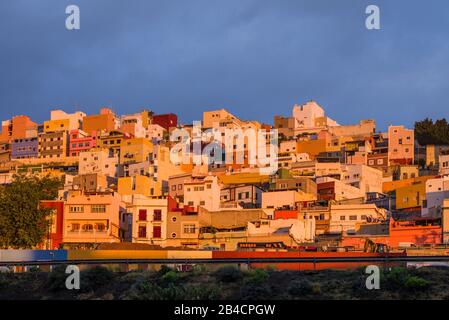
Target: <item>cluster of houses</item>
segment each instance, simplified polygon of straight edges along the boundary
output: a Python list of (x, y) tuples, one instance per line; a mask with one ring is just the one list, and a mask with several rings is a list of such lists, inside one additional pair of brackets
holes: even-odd
[(78, 111), (70, 114), (60, 110), (51, 110), (50, 119), (39, 125), (23, 114), (2, 122), (0, 138), (0, 184), (11, 183), (15, 174), (49, 175), (63, 179), (64, 185), (55, 201), (41, 201), (41, 206), (52, 210), (47, 239), (41, 246), (45, 248), (91, 248), (103, 243), (134, 243), (156, 245), (163, 247), (208, 248), (219, 250), (237, 250), (250, 244), (280, 243), (288, 247), (325, 244), (338, 245), (360, 243), (363, 238), (370, 237), (393, 246), (446, 242), (446, 231), (449, 227), (449, 219), (444, 219), (449, 213), (449, 146), (419, 145), (415, 139), (414, 130), (398, 125), (390, 125), (387, 132), (377, 131), (375, 120), (364, 120), (352, 125), (341, 125), (326, 115), (324, 109), (313, 100), (303, 105), (294, 105), (291, 116), (275, 116), (273, 125), (243, 120), (223, 109), (204, 112), (200, 130), (213, 129), (223, 133), (225, 129), (251, 129), (277, 132), (276, 169), (268, 174), (261, 166), (247, 161), (250, 147), (243, 139), (244, 162), (217, 164), (211, 163), (175, 162), (170, 155), (177, 141), (171, 139), (173, 131), (181, 128), (193, 135), (193, 125), (180, 124), (176, 114), (155, 114), (149, 110), (120, 116), (108, 108), (102, 108), (98, 114), (90, 115)]

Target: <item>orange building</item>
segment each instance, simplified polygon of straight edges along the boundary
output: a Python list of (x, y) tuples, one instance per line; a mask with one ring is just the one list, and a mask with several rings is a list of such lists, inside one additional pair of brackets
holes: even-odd
[(104, 131), (109, 132), (115, 130), (117, 126), (117, 122), (115, 114), (108, 108), (103, 108), (100, 110), (100, 114), (94, 115), (90, 115), (83, 118), (83, 131), (92, 136), (95, 132), (99, 132)]
[(310, 155), (311, 159), (314, 159), (319, 153), (327, 151), (326, 150), (326, 140), (322, 139), (318, 139), (320, 140), (314, 140), (298, 141), (297, 143), (296, 152), (299, 153), (306, 153)]
[(22, 115), (14, 116), (11, 120), (3, 121), (2, 124), (2, 128), (0, 136), (0, 141), (5, 142), (9, 142), (15, 139), (20, 139), (33, 137), (37, 137), (37, 124), (31, 120), (28, 116)]

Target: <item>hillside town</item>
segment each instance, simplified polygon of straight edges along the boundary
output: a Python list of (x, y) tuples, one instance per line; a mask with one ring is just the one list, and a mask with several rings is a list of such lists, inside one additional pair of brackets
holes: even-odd
[[(102, 107), (97, 114), (87, 114), (81, 111), (70, 113), (60, 110), (52, 110), (47, 121), (38, 124), (26, 115), (18, 115), (2, 122), (0, 138), (0, 185), (10, 185), (18, 175), (60, 178), (64, 182), (56, 199), (41, 201), (39, 206), (51, 209), (47, 235), (35, 249), (96, 249), (100, 244), (131, 249), (149, 245), (153, 247), (222, 251), (236, 251), (251, 248), (287, 248), (363, 250), (368, 242), (395, 248), (443, 244), (449, 242), (449, 145), (418, 144), (414, 129), (398, 124), (390, 125), (386, 132), (378, 131), (375, 120), (365, 119), (353, 124), (341, 124), (327, 115), (324, 108), (313, 100), (301, 105), (294, 105), (290, 115), (274, 115), (272, 124), (259, 123), (256, 119), (244, 120), (224, 109), (203, 112), (199, 130), (195, 125), (179, 123), (177, 114), (158, 114), (146, 109), (133, 114), (117, 115), (110, 108)], [(224, 137), (229, 130), (252, 130), (262, 134), (255, 137), (256, 145), (250, 143), (250, 134), (223, 149), (223, 142), (217, 142), (216, 137)], [(187, 133), (186, 141), (194, 141), (197, 130), (215, 133), (198, 139), (199, 155), (226, 161), (195, 161), (195, 145), (179, 148), (180, 132)], [(261, 145), (271, 163), (261, 162)], [(183, 157), (184, 161), (174, 161), (175, 153)], [(271, 141), (260, 142), (261, 136)]]

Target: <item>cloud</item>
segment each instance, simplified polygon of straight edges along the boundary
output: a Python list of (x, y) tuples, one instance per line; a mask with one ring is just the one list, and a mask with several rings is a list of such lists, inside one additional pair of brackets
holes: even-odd
[[(0, 88), (0, 117), (5, 120), (15, 114), (27, 114), (37, 121), (42, 121), (49, 117), (49, 111), (56, 107), (71, 111), (81, 108), (88, 113), (96, 113), (101, 106), (109, 105), (118, 113), (131, 113), (147, 107), (159, 113), (174, 112), (185, 122), (200, 119), (204, 110), (223, 107), (245, 119), (255, 119), (271, 123), (274, 114), (290, 114), (292, 105), (315, 98), (339, 123), (353, 123), (365, 118), (375, 118), (381, 130), (391, 123), (412, 126), (414, 121), (427, 117), (449, 117), (447, 105), (449, 84), (445, 77), (449, 70), (449, 47), (445, 44), (449, 31), (449, 22), (445, 17), (449, 4), (445, 0), (433, 1), (431, 5), (423, 1), (375, 1), (381, 9), (381, 31), (365, 30), (365, 9), (370, 1), (292, 0), (192, 0), (188, 1), (136, 0), (124, 3), (120, 1), (3, 0), (0, 12)], [(65, 6), (76, 3), (81, 8), (81, 31), (65, 30)]]

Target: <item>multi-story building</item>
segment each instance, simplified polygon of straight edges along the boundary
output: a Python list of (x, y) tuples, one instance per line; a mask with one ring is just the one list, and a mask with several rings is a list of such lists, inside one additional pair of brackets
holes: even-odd
[[(137, 114), (125, 115), (121, 117), (120, 124), (120, 131), (121, 131), (128, 134), (133, 137), (138, 138), (142, 138), (146, 137), (147, 131), (147, 126), (144, 126), (144, 122), (143, 115), (144, 114), (138, 113)], [(145, 122), (148, 123), (148, 121)]]
[(131, 196), (130, 201), (127, 205), (128, 212), (132, 214), (133, 219), (132, 242), (154, 244), (164, 245), (167, 238), (167, 198), (154, 198), (142, 195), (136, 194)]
[(138, 195), (138, 194), (146, 196), (157, 197), (163, 195), (162, 188), (162, 184), (156, 180), (154, 178), (142, 175), (134, 175), (136, 176), (120, 177), (118, 180), (118, 192), (122, 195), (130, 196), (131, 195)]
[(169, 195), (171, 198), (180, 203), (184, 203), (184, 183), (187, 182), (191, 181), (192, 177), (192, 173), (184, 173), (182, 174), (174, 175), (170, 176), (168, 181)]
[(69, 131), (70, 129), (70, 123), (69, 119), (61, 119), (59, 120), (49, 120), (44, 122), (43, 127), (45, 133), (48, 133), (62, 131)]
[(211, 128), (226, 127), (230, 125), (239, 126), (242, 121), (235, 116), (224, 109), (218, 109), (220, 110), (209, 111), (203, 112), (203, 128)]
[(64, 205), (64, 225), (63, 242), (67, 245), (88, 246), (97, 243), (102, 243), (121, 242), (129, 239), (129, 223), (125, 205), (118, 193), (110, 192), (105, 192), (85, 193), (81, 191), (70, 191)]
[(53, 110), (51, 111), (50, 120), (53, 121), (59, 121), (68, 120), (67, 130), (71, 131), (72, 130), (76, 130), (81, 129), (82, 125), (83, 119), (86, 115), (84, 112), (78, 111), (75, 112), (70, 114), (65, 112), (62, 110), (56, 109), (58, 110)]
[(90, 136), (82, 130), (77, 129), (75, 130), (70, 131), (69, 136), (69, 156), (75, 157), (79, 156), (80, 152), (88, 151), (94, 147), (95, 147), (96, 143), (96, 137), (94, 132), (94, 136)]
[(145, 138), (130, 138), (132, 139), (122, 140), (120, 148), (121, 149), (120, 156), (120, 163), (122, 164), (143, 162), (147, 161), (151, 161), (153, 156), (153, 145), (150, 141)]
[(93, 135), (95, 131), (98, 135), (101, 131), (110, 132), (117, 129), (119, 125), (119, 120), (110, 108), (102, 108), (99, 114), (95, 115), (88, 115), (83, 118), (83, 125), (82, 129), (88, 134)]
[(66, 157), (68, 150), (68, 135), (66, 131), (55, 131), (57, 132), (40, 133), (38, 139), (38, 144), (39, 158), (46, 159), (62, 159)]
[(184, 181), (184, 205), (196, 208), (203, 207), (209, 210), (215, 211), (220, 209), (220, 186), (217, 177), (212, 176), (208, 176), (203, 178), (194, 178), (189, 181)]
[(111, 154), (117, 155), (120, 160), (121, 148), (122, 142), (131, 137), (129, 134), (121, 133), (123, 132), (115, 130), (109, 132), (103, 133), (99, 136), (97, 136), (97, 145), (101, 148), (107, 149), (109, 150)]
[(79, 168), (78, 173), (81, 175), (87, 174), (98, 173), (102, 174), (108, 177), (117, 177), (119, 172), (118, 157), (115, 155), (111, 155), (107, 150), (103, 149), (96, 149), (94, 150), (81, 152), (79, 155)]
[(178, 118), (176, 114), (170, 113), (169, 114), (153, 115), (152, 118), (152, 124), (158, 125), (165, 129), (165, 130), (169, 131), (170, 128), (177, 127), (178, 123)]
[(395, 164), (413, 164), (414, 160), (414, 130), (407, 129), (402, 126), (389, 126), (388, 133), (388, 157), (390, 165)]
[(360, 189), (356, 187), (352, 186), (341, 181), (330, 177), (323, 177), (317, 179), (317, 196), (318, 200), (324, 200), (328, 201), (333, 200), (338, 201), (356, 199), (362, 199), (365, 197), (365, 193)]
[(386, 219), (386, 210), (377, 208), (374, 204), (350, 204), (346, 205), (330, 204), (330, 219), (329, 232), (333, 233), (337, 233), (348, 232), (346, 233), (356, 232), (358, 228), (358, 224), (364, 223), (368, 221), (382, 221)]
[(37, 137), (34, 137), (30, 138), (26, 138), (14, 139), (11, 144), (11, 157), (13, 160), (18, 159), (22, 159), (37, 158), (38, 156), (38, 139)]
[(303, 105), (294, 105), (292, 112), (292, 116), (296, 119), (297, 123), (297, 127), (295, 129), (295, 135), (299, 134), (303, 132), (318, 132), (329, 127), (334, 126), (338, 126), (338, 123), (325, 115), (324, 109), (320, 106), (314, 101), (310, 101)]
[(74, 177), (73, 176), (73, 180), (71, 184), (73, 190), (80, 190), (84, 192), (88, 192), (105, 191), (109, 186), (109, 184), (116, 180), (99, 173), (92, 173), (88, 174), (78, 175)]
[(445, 176), (441, 177), (437, 177), (433, 179), (428, 179), (425, 183), (425, 199), (422, 204), (422, 215), (425, 216), (441, 217), (441, 211), (443, 207), (443, 203), (445, 199), (449, 199), (449, 176)]
[(2, 128), (0, 136), (0, 142), (9, 142), (12, 140), (16, 139), (33, 137), (37, 135), (37, 124), (31, 120), (28, 116), (22, 115), (14, 116), (11, 120), (7, 120), (2, 122)]
[(63, 242), (64, 208), (64, 201), (60, 200), (50, 200), (48, 201), (40, 201), (39, 208), (51, 210), (48, 216), (48, 229), (44, 242), (41, 246), (44, 249), (51, 250), (55, 250), (60, 249), (61, 245)]
[(254, 185), (233, 185), (231, 186), (226, 186), (221, 189), (220, 193), (221, 207), (224, 208), (242, 207), (243, 208), (261, 208), (263, 190), (259, 187)]
[(449, 152), (445, 154), (441, 154), (439, 157), (439, 174), (442, 175), (449, 175)]

